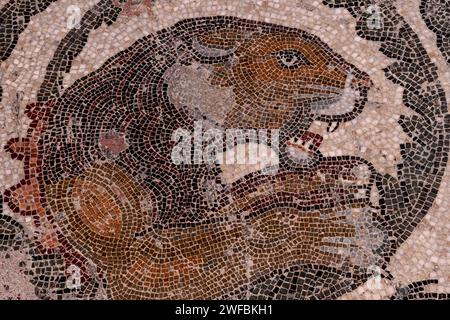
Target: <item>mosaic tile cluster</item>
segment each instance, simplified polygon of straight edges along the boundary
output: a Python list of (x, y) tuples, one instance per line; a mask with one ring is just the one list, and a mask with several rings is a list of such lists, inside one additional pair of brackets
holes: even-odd
[(450, 298), (449, 243), (450, 175), (448, 165), (450, 118), (448, 107), (450, 92), (449, 0), (380, 1), (370, 0), (279, 1), (109, 0), (92, 1), (0, 0), (0, 86), (1, 124), (0, 299), (446, 299)]

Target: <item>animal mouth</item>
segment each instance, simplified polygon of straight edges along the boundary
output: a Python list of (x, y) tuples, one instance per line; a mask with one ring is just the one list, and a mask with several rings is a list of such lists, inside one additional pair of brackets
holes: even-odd
[(355, 107), (356, 102), (361, 98), (361, 94), (359, 90), (352, 85), (355, 79), (353, 73), (348, 73), (345, 83), (344, 89), (334, 87), (314, 85), (310, 85), (311, 88), (320, 91), (316, 93), (305, 96), (303, 94), (301, 98), (308, 98), (312, 100), (311, 105), (310, 103), (311, 110), (314, 114), (328, 116), (341, 116), (352, 112)]

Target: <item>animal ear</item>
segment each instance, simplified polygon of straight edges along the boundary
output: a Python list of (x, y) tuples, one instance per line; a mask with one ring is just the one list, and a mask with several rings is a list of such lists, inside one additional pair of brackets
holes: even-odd
[(64, 180), (55, 184), (46, 186), (46, 193), (48, 202), (54, 214), (57, 218), (57, 223), (67, 237), (80, 248), (84, 249), (86, 254), (91, 258), (102, 263), (107, 263), (108, 257), (123, 253), (126, 248), (126, 244), (133, 240), (134, 234), (148, 221), (147, 211), (141, 207), (142, 193), (138, 186), (130, 176), (117, 167), (107, 163), (94, 166), (78, 177)]
[(199, 60), (203, 63), (212, 64), (213, 66), (211, 75), (209, 78), (211, 85), (223, 87), (228, 87), (232, 85), (232, 78), (231, 73), (232, 69), (227, 64), (230, 59), (235, 53), (246, 38), (245, 33), (235, 30), (229, 30), (223, 29), (217, 31), (203, 34), (193, 39), (192, 47), (197, 58)]
[(212, 72), (208, 79), (211, 85), (215, 86), (224, 87), (228, 87), (233, 85), (232, 72), (232, 68), (226, 66), (222, 64), (218, 64), (213, 66)]
[(193, 38), (192, 43), (192, 48), (197, 59), (204, 63), (213, 64), (223, 62), (231, 57), (245, 38), (244, 32), (226, 30), (224, 29), (213, 32), (201, 34)]

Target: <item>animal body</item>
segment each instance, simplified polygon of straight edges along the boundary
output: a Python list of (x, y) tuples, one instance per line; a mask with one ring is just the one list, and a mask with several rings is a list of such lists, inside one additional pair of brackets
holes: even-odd
[[(260, 282), (274, 271), (289, 268), (318, 266), (356, 272), (353, 280), (336, 271), (336, 277), (329, 282), (346, 284), (349, 288), (366, 277), (356, 271), (377, 261), (375, 249), (383, 244), (383, 233), (372, 224), (373, 208), (370, 197), (376, 173), (370, 163), (357, 157), (322, 158), (318, 149), (321, 138), (307, 131), (314, 120), (336, 123), (353, 119), (362, 111), (371, 83), (369, 76), (347, 62), (318, 38), (301, 30), (231, 17), (220, 16), (186, 20), (142, 39), (110, 59), (98, 70), (77, 81), (59, 98), (46, 103), (28, 106), (27, 113), (33, 121), (27, 140), (11, 140), (6, 148), (16, 157), (24, 159), (27, 173), (25, 180), (5, 193), (5, 198), (14, 210), (34, 216), (38, 225), (50, 223), (57, 231), (45, 248), (51, 251), (68, 245), (103, 269), (111, 298), (219, 298)], [(172, 133), (180, 127), (193, 131), (195, 121), (202, 120), (211, 128), (280, 129), (280, 171), (271, 177), (254, 172), (229, 184), (221, 182), (221, 168), (217, 165), (175, 165), (170, 158), (174, 144)], [(311, 165), (306, 166), (292, 158), (292, 143), (295, 139), (316, 140), (307, 152)], [(372, 237), (370, 244), (357, 242), (364, 237)]]

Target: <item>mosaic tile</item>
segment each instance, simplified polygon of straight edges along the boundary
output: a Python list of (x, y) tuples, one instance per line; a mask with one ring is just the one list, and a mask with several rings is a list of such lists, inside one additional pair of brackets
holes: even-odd
[(448, 0), (381, 1), (351, 0), (299, 1), (253, 1), (123, 0), (78, 1), (13, 0), (0, 2), (0, 103), (1, 107), (0, 142), (2, 146), (0, 174), (0, 299), (196, 299), (242, 300), (357, 299), (448, 299), (450, 294), (448, 248), (450, 174), (448, 170), (450, 117), (447, 108), (450, 94)]

